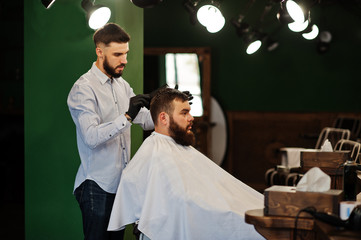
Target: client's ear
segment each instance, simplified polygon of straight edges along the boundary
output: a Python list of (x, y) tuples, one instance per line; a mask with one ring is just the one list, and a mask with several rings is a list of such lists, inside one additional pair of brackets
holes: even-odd
[(103, 49), (99, 47), (96, 47), (96, 53), (97, 57), (102, 59), (103, 57)]
[(167, 113), (163, 112), (162, 111), (159, 115), (159, 119), (158, 119), (160, 124), (163, 126), (167, 126), (169, 123), (169, 115)]

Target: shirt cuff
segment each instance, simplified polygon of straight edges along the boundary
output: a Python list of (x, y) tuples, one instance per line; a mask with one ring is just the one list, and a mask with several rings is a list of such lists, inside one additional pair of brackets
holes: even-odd
[(118, 129), (120, 130), (126, 127), (128, 127), (132, 125), (127, 119), (124, 115), (125, 114), (121, 114), (120, 116), (115, 119), (115, 121), (114, 121)]

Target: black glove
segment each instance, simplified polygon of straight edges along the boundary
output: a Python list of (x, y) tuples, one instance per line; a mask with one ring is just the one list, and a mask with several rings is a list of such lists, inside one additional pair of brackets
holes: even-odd
[(133, 121), (137, 115), (142, 107), (147, 107), (149, 110), (150, 102), (150, 98), (149, 94), (140, 94), (130, 98), (129, 107), (128, 111), (125, 113), (128, 114), (131, 118)]
[[(192, 103), (193, 102), (190, 102), (193, 98), (192, 94), (188, 91), (183, 91), (183, 93), (187, 95), (190, 106)], [(176, 84), (175, 87), (175, 89), (179, 90), (178, 89), (178, 84)]]

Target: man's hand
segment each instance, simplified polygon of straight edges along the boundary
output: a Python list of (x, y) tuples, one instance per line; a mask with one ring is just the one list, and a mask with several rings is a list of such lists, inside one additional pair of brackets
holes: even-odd
[[(190, 102), (193, 98), (192, 94), (188, 91), (183, 91), (183, 93), (187, 95), (190, 106), (192, 103), (193, 102)], [(175, 89), (179, 90), (178, 89), (178, 84), (176, 84), (175, 87)]]
[(133, 121), (137, 115), (142, 107), (145, 107), (149, 109), (150, 103), (150, 98), (149, 94), (140, 94), (130, 98), (129, 107), (128, 111), (126, 113), (130, 116)]

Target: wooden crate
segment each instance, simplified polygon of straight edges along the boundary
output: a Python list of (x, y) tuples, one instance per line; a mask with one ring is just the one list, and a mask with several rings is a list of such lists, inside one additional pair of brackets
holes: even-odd
[[(328, 191), (324, 192), (306, 192), (296, 191), (296, 187), (274, 185), (274, 186), (267, 188), (264, 193), (265, 198), (265, 203), (264, 214), (272, 216), (286, 216), (295, 217), (300, 210), (307, 207), (315, 207), (317, 211), (326, 212), (330, 212), (339, 215), (339, 202), (343, 200), (343, 190), (338, 190), (332, 189)], [(298, 216), (305, 217), (311, 217), (308, 213), (302, 213)]]

